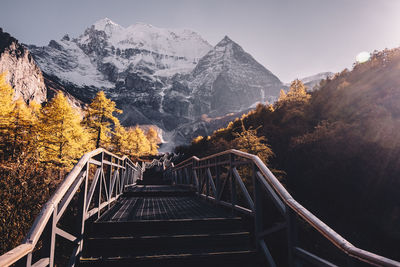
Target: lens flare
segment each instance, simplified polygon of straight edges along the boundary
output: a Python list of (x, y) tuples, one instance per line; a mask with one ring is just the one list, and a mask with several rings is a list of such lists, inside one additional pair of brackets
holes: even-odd
[(365, 52), (360, 52), (356, 57), (357, 64), (358, 63), (363, 63), (369, 60), (371, 56), (369, 52), (367, 52), (363, 51)]

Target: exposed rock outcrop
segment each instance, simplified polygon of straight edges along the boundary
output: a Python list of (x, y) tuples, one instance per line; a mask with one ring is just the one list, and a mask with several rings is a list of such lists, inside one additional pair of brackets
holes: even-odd
[(15, 98), (19, 98), (21, 97), (27, 102), (34, 100), (39, 103), (46, 101), (46, 96), (47, 92), (42, 73), (40, 69), (36, 64), (32, 56), (29, 51), (14, 38), (7, 33), (5, 33), (0, 27), (0, 73), (7, 72), (6, 81), (11, 84), (15, 91)]

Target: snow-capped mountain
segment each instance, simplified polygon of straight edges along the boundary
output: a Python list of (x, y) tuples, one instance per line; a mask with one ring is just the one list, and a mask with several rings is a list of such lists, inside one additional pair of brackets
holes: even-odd
[(52, 40), (47, 47), (28, 46), (44, 72), (51, 74), (66, 82), (81, 86), (91, 86), (99, 88), (114, 88), (116, 82), (123, 82), (129, 72), (134, 72), (151, 78), (156, 76), (168, 77), (178, 73), (190, 72), (195, 66), (199, 60), (203, 56), (211, 49), (211, 45), (195, 32), (188, 30), (171, 30), (158, 28), (148, 24), (138, 23), (125, 28), (106, 18), (98, 21), (88, 28), (77, 38), (71, 39), (67, 34), (59, 42)]
[[(247, 108), (256, 101), (264, 102), (270, 98), (277, 96), (282, 86), (281, 81), (274, 75), (254, 59), (251, 55), (247, 53), (236, 43), (232, 41), (229, 37), (225, 36), (221, 41), (202, 58), (190, 74), (183, 77), (177, 77), (168, 92), (168, 98), (172, 98), (172, 103), (176, 102), (181, 104), (178, 114), (176, 108), (169, 105), (164, 105), (164, 109), (176, 115), (191, 116), (195, 118), (205, 114), (212, 117), (224, 115), (233, 112), (238, 112)], [(182, 113), (182, 106), (186, 109)]]
[(320, 80), (324, 80), (328, 78), (332, 78), (334, 74), (335, 73), (329, 72), (322, 72), (314, 75), (305, 77), (300, 80), (304, 83), (304, 85), (307, 87), (308, 91), (313, 91), (318, 84), (322, 81)]
[(70, 38), (67, 34), (59, 41), (52, 40), (46, 47), (28, 46), (38, 64), (48, 77), (65, 87), (72, 95), (84, 101), (88, 102), (98, 90), (104, 90), (124, 112), (120, 118), (124, 125), (145, 124), (154, 124), (166, 131), (172, 131), (195, 122), (204, 114), (211, 117), (244, 110), (257, 101), (264, 101), (277, 97), (282, 86), (280, 80), (234, 42), (226, 36), (214, 48), (198, 34), (190, 30), (175, 30), (159, 28), (148, 24), (138, 23), (128, 27), (123, 27), (106, 18), (88, 27), (83, 34), (75, 38)]
[[(303, 82), (303, 84), (307, 87), (307, 91), (309, 91), (310, 92), (315, 90), (318, 89), (318, 86), (322, 80), (324, 80), (328, 78), (332, 78), (334, 75), (334, 73), (332, 72), (322, 72), (316, 74), (299, 79), (299, 80)], [(287, 83), (283, 84), (288, 88), (290, 87), (291, 82)]]

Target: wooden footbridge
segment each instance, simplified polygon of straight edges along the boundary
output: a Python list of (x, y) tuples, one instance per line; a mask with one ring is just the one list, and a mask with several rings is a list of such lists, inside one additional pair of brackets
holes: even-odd
[(234, 150), (230, 150), (202, 159), (193, 157), (175, 165), (165, 156), (150, 163), (134, 163), (126, 157), (119, 157), (102, 149), (98, 149), (83, 156), (41, 211), (23, 243), (0, 257), (0, 266), (25, 266), (29, 267), (62, 266), (234, 266), (400, 266), (398, 262), (355, 247), (297, 202), (257, 156)]

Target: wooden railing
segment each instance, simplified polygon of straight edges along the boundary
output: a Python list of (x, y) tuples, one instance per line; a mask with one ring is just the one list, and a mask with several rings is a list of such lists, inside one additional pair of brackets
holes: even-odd
[[(221, 205), (231, 208), (235, 211), (249, 215), (254, 218), (254, 229), (256, 246), (265, 256), (269, 266), (276, 266), (275, 260), (267, 245), (266, 238), (272, 234), (282, 230), (286, 230), (289, 266), (301, 266), (303, 262), (313, 266), (356, 266), (366, 264), (370, 266), (400, 266), (400, 262), (395, 261), (361, 249), (356, 247), (346, 240), (295, 200), (288, 192), (275, 176), (257, 156), (236, 150), (230, 150), (203, 158), (191, 157), (168, 170), (168, 178), (176, 184), (187, 184), (195, 187), (198, 195)], [(337, 265), (301, 247), (298, 237), (298, 222), (311, 226), (325, 239), (331, 243), (334, 250), (343, 254), (344, 260)], [(265, 207), (267, 196), (284, 219), (281, 222), (265, 228)]]
[[(134, 163), (127, 157), (119, 157), (101, 148), (85, 154), (74, 167), (46, 204), (42, 208), (24, 242), (20, 245), (0, 257), (0, 267), (8, 266), (15, 263), (19, 266), (35, 267), (54, 266), (56, 259), (56, 249), (63, 249), (63, 247), (57, 244), (60, 238), (67, 240), (73, 249), (67, 265), (74, 266), (83, 248), (83, 237), (85, 229), (85, 222), (90, 219), (98, 218), (105, 210), (110, 208), (112, 203), (121, 195), (125, 187), (134, 185), (138, 179), (142, 179), (143, 173), (143, 168), (140, 164)], [(62, 222), (68, 216), (66, 228), (75, 230), (75, 231), (63, 229)]]

